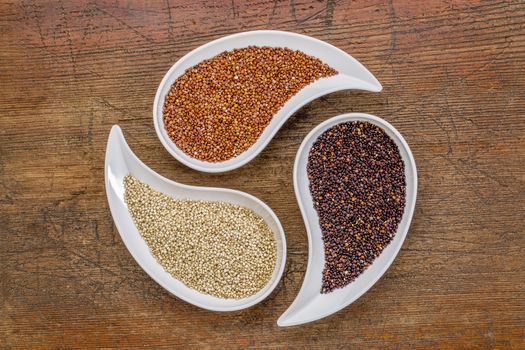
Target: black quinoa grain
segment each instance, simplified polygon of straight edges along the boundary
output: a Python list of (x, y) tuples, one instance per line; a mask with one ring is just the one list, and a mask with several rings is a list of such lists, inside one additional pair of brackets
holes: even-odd
[(310, 150), (307, 166), (310, 190), (318, 217), (323, 237), (325, 256), (321, 293), (328, 293), (349, 284), (366, 269), (393, 239), (403, 215), (405, 204), (406, 184), (403, 161), (396, 144), (379, 126), (366, 122), (347, 122), (333, 126), (318, 137)]

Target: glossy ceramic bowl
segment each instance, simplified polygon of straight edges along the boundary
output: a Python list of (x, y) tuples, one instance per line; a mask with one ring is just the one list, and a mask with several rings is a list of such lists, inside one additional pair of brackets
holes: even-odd
[[(200, 187), (181, 184), (167, 179), (156, 173), (140, 161), (131, 150), (124, 139), (121, 129), (117, 126), (113, 126), (110, 133), (106, 150), (105, 169), (105, 185), (109, 205), (113, 219), (123, 241), (132, 256), (146, 273), (170, 293), (187, 302), (205, 309), (217, 311), (231, 311), (243, 309), (254, 305), (266, 298), (277, 285), (283, 273), (286, 259), (286, 241), (283, 229), (276, 215), (265, 203), (255, 197), (240, 191), (223, 188)], [(135, 225), (124, 200), (124, 191), (123, 178), (129, 174), (149, 185), (156, 190), (172, 197), (199, 200), (224, 201), (251, 209), (263, 218), (273, 232), (277, 245), (277, 258), (272, 277), (265, 287), (254, 295), (241, 299), (224, 299), (201, 293), (188, 287), (180, 281), (172, 277), (155, 259)]]
[[(325, 42), (308, 36), (282, 31), (269, 31), (265, 30), (240, 33), (228, 36), (208, 43), (192, 51), (183, 57), (171, 67), (162, 80), (159, 86), (154, 100), (153, 111), (153, 119), (156, 132), (159, 139), (168, 152), (180, 162), (193, 169), (205, 172), (223, 172), (235, 169), (247, 163), (258, 155), (267, 145), (282, 126), (297, 110), (311, 101), (322, 96), (336, 91), (353, 89), (377, 92), (382, 91), (382, 86), (374, 76), (361, 64), (355, 59), (343, 51)], [(221, 162), (207, 162), (196, 159), (186, 154), (174, 144), (165, 130), (162, 111), (165, 98), (175, 80), (184, 73), (187, 69), (196, 65), (202, 61), (213, 57), (222, 52), (254, 45), (259, 46), (286, 47), (295, 50), (300, 50), (309, 55), (316, 57), (338, 71), (337, 75), (320, 79), (305, 87), (290, 99), (274, 116), (255, 144), (239, 155), (231, 159)]]
[[(402, 135), (390, 124), (384, 120), (373, 115), (358, 113), (349, 113), (332, 118), (322, 123), (312, 130), (306, 137), (298, 150), (294, 166), (294, 185), (296, 197), (305, 223), (309, 245), (308, 264), (304, 280), (298, 295), (292, 304), (278, 320), (278, 326), (291, 326), (314, 321), (328, 316), (344, 308), (356, 300), (374, 285), (390, 266), (400, 250), (408, 231), (414, 211), (417, 192), (417, 172), (415, 163), (411, 150)], [(351, 121), (364, 121), (380, 126), (396, 144), (405, 165), (406, 189), (406, 201), (404, 213), (394, 238), (368, 268), (351, 283), (343, 288), (337, 289), (327, 294), (320, 294), (322, 282), (322, 272), (324, 265), (324, 250), (321, 230), (317, 213), (313, 205), (306, 168), (310, 149), (318, 137), (332, 126)]]

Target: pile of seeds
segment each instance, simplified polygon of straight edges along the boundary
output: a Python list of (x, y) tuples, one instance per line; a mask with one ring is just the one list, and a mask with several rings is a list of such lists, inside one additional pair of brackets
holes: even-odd
[(325, 262), (322, 279), (322, 293), (328, 293), (349, 284), (369, 266), (394, 237), (404, 212), (406, 187), (403, 161), (396, 145), (381, 128), (366, 122), (347, 122), (332, 127), (319, 136), (310, 150), (307, 167), (307, 172), (310, 184), (310, 190), (319, 219), (324, 242)]
[(224, 52), (189, 69), (175, 81), (165, 99), (163, 109), (164, 126), (170, 138), (183, 152), (196, 159), (211, 162), (221, 162), (235, 157), (253, 145), (271, 120), (274, 114), (295, 94), (304, 87), (320, 78), (335, 75), (336, 71), (316, 58), (287, 48), (260, 47), (252, 46)]
[(187, 200), (175, 199), (157, 191), (128, 174), (124, 180), (126, 203), (136, 226), (149, 247), (153, 255), (166, 271), (189, 287), (203, 293), (218, 297), (239, 299), (255, 294), (267, 284), (273, 273), (276, 262), (277, 250), (274, 234), (262, 218), (250, 209), (224, 202)]

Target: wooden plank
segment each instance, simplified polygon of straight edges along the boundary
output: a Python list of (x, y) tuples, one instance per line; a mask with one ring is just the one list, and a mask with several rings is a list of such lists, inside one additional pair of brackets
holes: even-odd
[[(525, 121), (525, 8), (520, 1), (372, 1), (197, 1), (130, 2), (118, 0), (85, 3), (80, 1), (4, 2), (0, 5), (0, 283), (0, 343), (5, 348), (243, 348), (376, 349), (393, 348), (477, 348), (525, 349)], [(297, 294), (306, 268), (307, 246), (304, 226), (294, 199), (291, 171), (296, 150), (308, 130), (329, 117), (354, 110), (383, 116), (404, 134), (416, 157), (420, 186), (415, 217), (405, 245), (389, 272), (368, 293), (342, 312), (321, 321), (299, 327), (278, 328), (275, 321)], [(157, 85), (172, 64), (191, 49), (227, 34), (254, 29), (283, 29), (311, 35), (329, 42), (354, 55), (376, 75), (385, 88), (382, 93), (339, 92), (313, 102), (297, 113), (258, 158), (234, 172), (216, 175), (198, 173), (177, 163), (160, 145), (152, 125), (151, 108)], [(107, 135), (112, 124), (120, 124), (132, 148), (144, 162), (163, 175), (183, 183), (237, 188), (255, 195), (269, 204), (281, 219), (287, 236), (289, 257), (282, 282), (268, 300), (248, 310), (224, 314), (204, 311), (171, 297), (137, 266), (120, 240), (107, 209), (103, 183), (103, 162)]]

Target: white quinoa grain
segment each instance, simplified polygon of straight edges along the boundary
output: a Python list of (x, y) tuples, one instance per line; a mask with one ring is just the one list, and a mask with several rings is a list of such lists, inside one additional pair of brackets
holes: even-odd
[(276, 243), (274, 234), (262, 218), (251, 210), (237, 205), (219, 201), (209, 201), (182, 199), (176, 199), (155, 190), (130, 175), (124, 177), (125, 195), (125, 202), (137, 228), (149, 247), (153, 255), (166, 271), (189, 287), (203, 293), (222, 298), (240, 299), (255, 294), (267, 284), (273, 273), (277, 256)]

